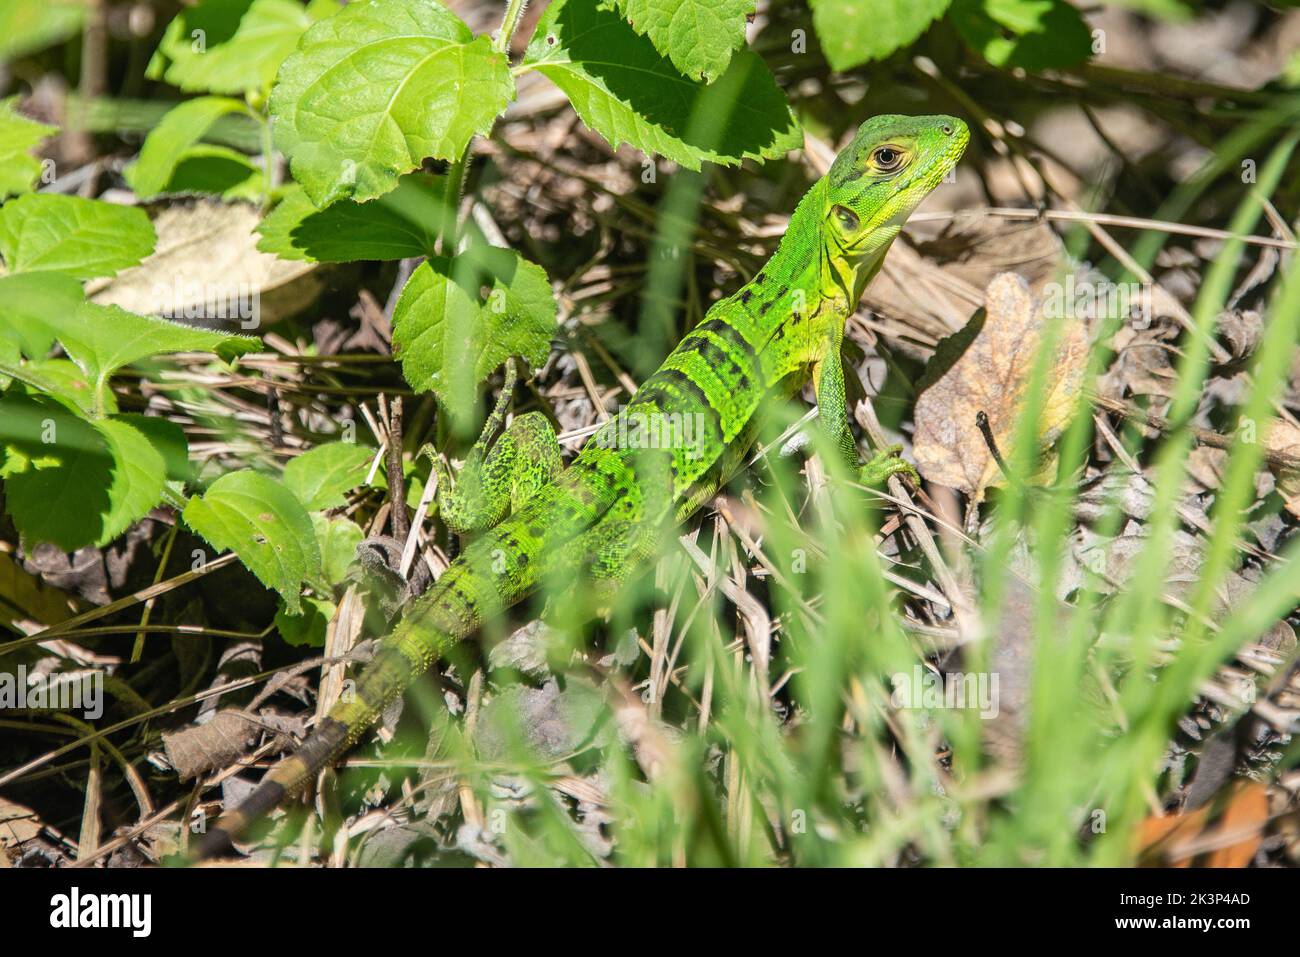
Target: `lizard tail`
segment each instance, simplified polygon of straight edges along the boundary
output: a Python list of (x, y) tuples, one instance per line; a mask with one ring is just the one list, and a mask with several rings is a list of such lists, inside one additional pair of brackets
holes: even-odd
[(252, 793), (236, 807), (225, 811), (200, 840), (191, 855), (194, 861), (230, 854), (233, 844), (249, 826), (308, 785), (315, 777), (353, 744), (416, 677), (477, 626), (480, 602), (473, 584), (483, 581), (455, 563), (423, 597), (419, 598), (395, 630), (383, 640), (374, 658), (361, 670), (354, 690), (336, 702), (294, 753), (285, 757), (267, 772)]

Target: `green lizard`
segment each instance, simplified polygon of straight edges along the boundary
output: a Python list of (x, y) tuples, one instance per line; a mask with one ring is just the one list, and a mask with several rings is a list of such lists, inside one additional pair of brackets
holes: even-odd
[(445, 519), (455, 531), (483, 530), (425, 593), (415, 601), (356, 680), (355, 693), (335, 704), (298, 749), (271, 769), (244, 803), (222, 815), (197, 848), (199, 858), (222, 852), (248, 825), (304, 786), (359, 739), (392, 700), (457, 642), (527, 595), (558, 570), (577, 575), (597, 588), (615, 589), (653, 553), (666, 531), (708, 501), (740, 467), (755, 438), (762, 404), (774, 398), (794, 396), (811, 380), (818, 399), (820, 421), (842, 453), (868, 484), (910, 467), (889, 448), (863, 466), (848, 424), (840, 350), (846, 322), (910, 213), (956, 164), (970, 139), (966, 124), (954, 117), (882, 115), (869, 119), (798, 205), (776, 253), (750, 283), (715, 305), (630, 399), (625, 413), (650, 420), (689, 416), (703, 425), (694, 442), (658, 449), (621, 447), (615, 419), (606, 423), (563, 471), (555, 436), (540, 413), (521, 416), (489, 449), (488, 440), (500, 424), (515, 376), (509, 365), (504, 393), (451, 494), (445, 470), (439, 469), (439, 503)]

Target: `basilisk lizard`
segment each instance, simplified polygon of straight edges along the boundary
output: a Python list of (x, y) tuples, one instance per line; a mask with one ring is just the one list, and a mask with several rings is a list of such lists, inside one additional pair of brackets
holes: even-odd
[(958, 162), (969, 140), (968, 126), (954, 117), (881, 115), (868, 120), (798, 205), (775, 254), (750, 283), (716, 304), (630, 399), (625, 412), (648, 417), (699, 416), (704, 431), (689, 448), (621, 448), (612, 418), (596, 433), (566, 470), (561, 468), (558, 442), (540, 412), (518, 417), (489, 449), (488, 441), (500, 424), (514, 379), (510, 366), (502, 399), (463, 468), (454, 495), (441, 468), (437, 495), (444, 519), (454, 531), (482, 531), (431, 587), (414, 602), (356, 679), (354, 693), (335, 704), (298, 749), (271, 769), (244, 803), (224, 813), (199, 843), (199, 858), (222, 852), (254, 820), (303, 787), (358, 740), (392, 700), (452, 647), (559, 571), (578, 575), (597, 588), (617, 588), (655, 551), (664, 533), (711, 499), (741, 465), (756, 436), (760, 409), (771, 398), (793, 397), (811, 380), (817, 397), (819, 421), (865, 483), (912, 468), (888, 448), (863, 466), (847, 420), (845, 385), (840, 353), (845, 324), (908, 216)]

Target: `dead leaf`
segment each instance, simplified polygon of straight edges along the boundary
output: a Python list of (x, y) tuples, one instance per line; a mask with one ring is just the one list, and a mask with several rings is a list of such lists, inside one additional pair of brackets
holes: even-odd
[(562, 691), (553, 678), (540, 689), (523, 686), (508, 686), (482, 708), (475, 745), (481, 757), (492, 759), (511, 755), (519, 743), (544, 760), (559, 760), (600, 736), (603, 700), (598, 692), (583, 682), (571, 680)]
[(1137, 838), (1139, 861), (1148, 866), (1190, 867), (1196, 859), (1204, 855), (1203, 866), (1214, 868), (1243, 868), (1251, 863), (1262, 841), (1269, 816), (1268, 787), (1258, 782), (1244, 781), (1237, 784), (1217, 815), (1213, 805), (1160, 817), (1147, 817), (1138, 828)]
[(41, 834), (42, 824), (36, 812), (29, 808), (12, 802), (0, 797), (0, 857), (6, 858), (11, 855), (16, 858), (22, 853), (23, 845)]
[[(1275, 420), (1266, 431), (1264, 440), (1267, 450), (1271, 453), (1288, 456), (1300, 460), (1300, 429), (1285, 420)], [(1286, 509), (1293, 515), (1300, 517), (1300, 470), (1269, 465), (1276, 478), (1278, 491), (1284, 501)]]
[(155, 251), (138, 266), (124, 271), (113, 278), (90, 283), (86, 289), (96, 303), (116, 305), (136, 313), (167, 316), (187, 323), (233, 331), (243, 329), (252, 332), (298, 311), (311, 302), (321, 285), (314, 263), (285, 261), (256, 248), (259, 211), (247, 204), (197, 200), (163, 206), (153, 221), (158, 237)]
[[(921, 473), (927, 480), (973, 494), (979, 501), (985, 489), (1002, 481), (1001, 472), (976, 421), (980, 412), (987, 416), (989, 428), (1001, 455), (1007, 457), (1040, 344), (1045, 320), (1024, 279), (1012, 272), (997, 275), (986, 290), (985, 305), (960, 332), (940, 342), (923, 377), (915, 412), (914, 454)], [(1069, 420), (1080, 391), (1087, 353), (1087, 336), (1082, 322), (1060, 319), (1055, 360), (1050, 364), (1040, 420), (1037, 431), (1041, 452), (1050, 449)], [(1041, 474), (1030, 481), (1046, 480)]]
[(269, 730), (280, 736), (282, 748), (290, 746), (295, 735), (301, 736), (304, 730), (300, 722), (266, 713), (255, 715), (231, 709), (217, 712), (205, 723), (163, 735), (163, 745), (168, 760), (176, 770), (181, 780), (188, 780), (206, 772), (227, 766), (243, 756), (256, 742), (263, 730)]

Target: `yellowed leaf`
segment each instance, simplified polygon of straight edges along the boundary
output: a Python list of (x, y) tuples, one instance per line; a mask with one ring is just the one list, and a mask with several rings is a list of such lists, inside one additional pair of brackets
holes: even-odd
[(6, 852), (17, 857), (21, 852), (24, 844), (39, 835), (42, 829), (42, 823), (36, 812), (29, 808), (0, 797), (0, 858), (7, 858)]
[(202, 200), (165, 205), (157, 214), (153, 223), (158, 238), (155, 252), (138, 265), (110, 279), (93, 281), (86, 287), (91, 299), (98, 304), (112, 304), (140, 314), (155, 314), (192, 324), (253, 332), (309, 305), (321, 287), (315, 263), (286, 261), (257, 249), (259, 212), (248, 204)]
[[(921, 393), (916, 404), (914, 455), (921, 473), (927, 480), (971, 493), (979, 500), (987, 488), (1005, 481), (977, 421), (983, 412), (1000, 455), (1008, 457), (1046, 326), (1041, 306), (1035, 301), (1024, 278), (1009, 272), (994, 277), (985, 292), (985, 310), (976, 313), (962, 330), (939, 343), (921, 382)], [(1048, 453), (1070, 419), (1079, 394), (1087, 357), (1087, 335), (1081, 320), (1065, 317), (1056, 331), (1055, 357), (1048, 366), (1046, 388), (1037, 429), (1040, 456)], [(1051, 461), (1029, 480), (1038, 483), (1050, 480)]]
[[(1275, 420), (1266, 431), (1264, 441), (1266, 447), (1271, 454), (1288, 456), (1300, 461), (1300, 429), (1285, 420)], [(1284, 501), (1286, 509), (1294, 515), (1300, 518), (1300, 469), (1296, 469), (1269, 464), (1277, 482), (1277, 488)]]

